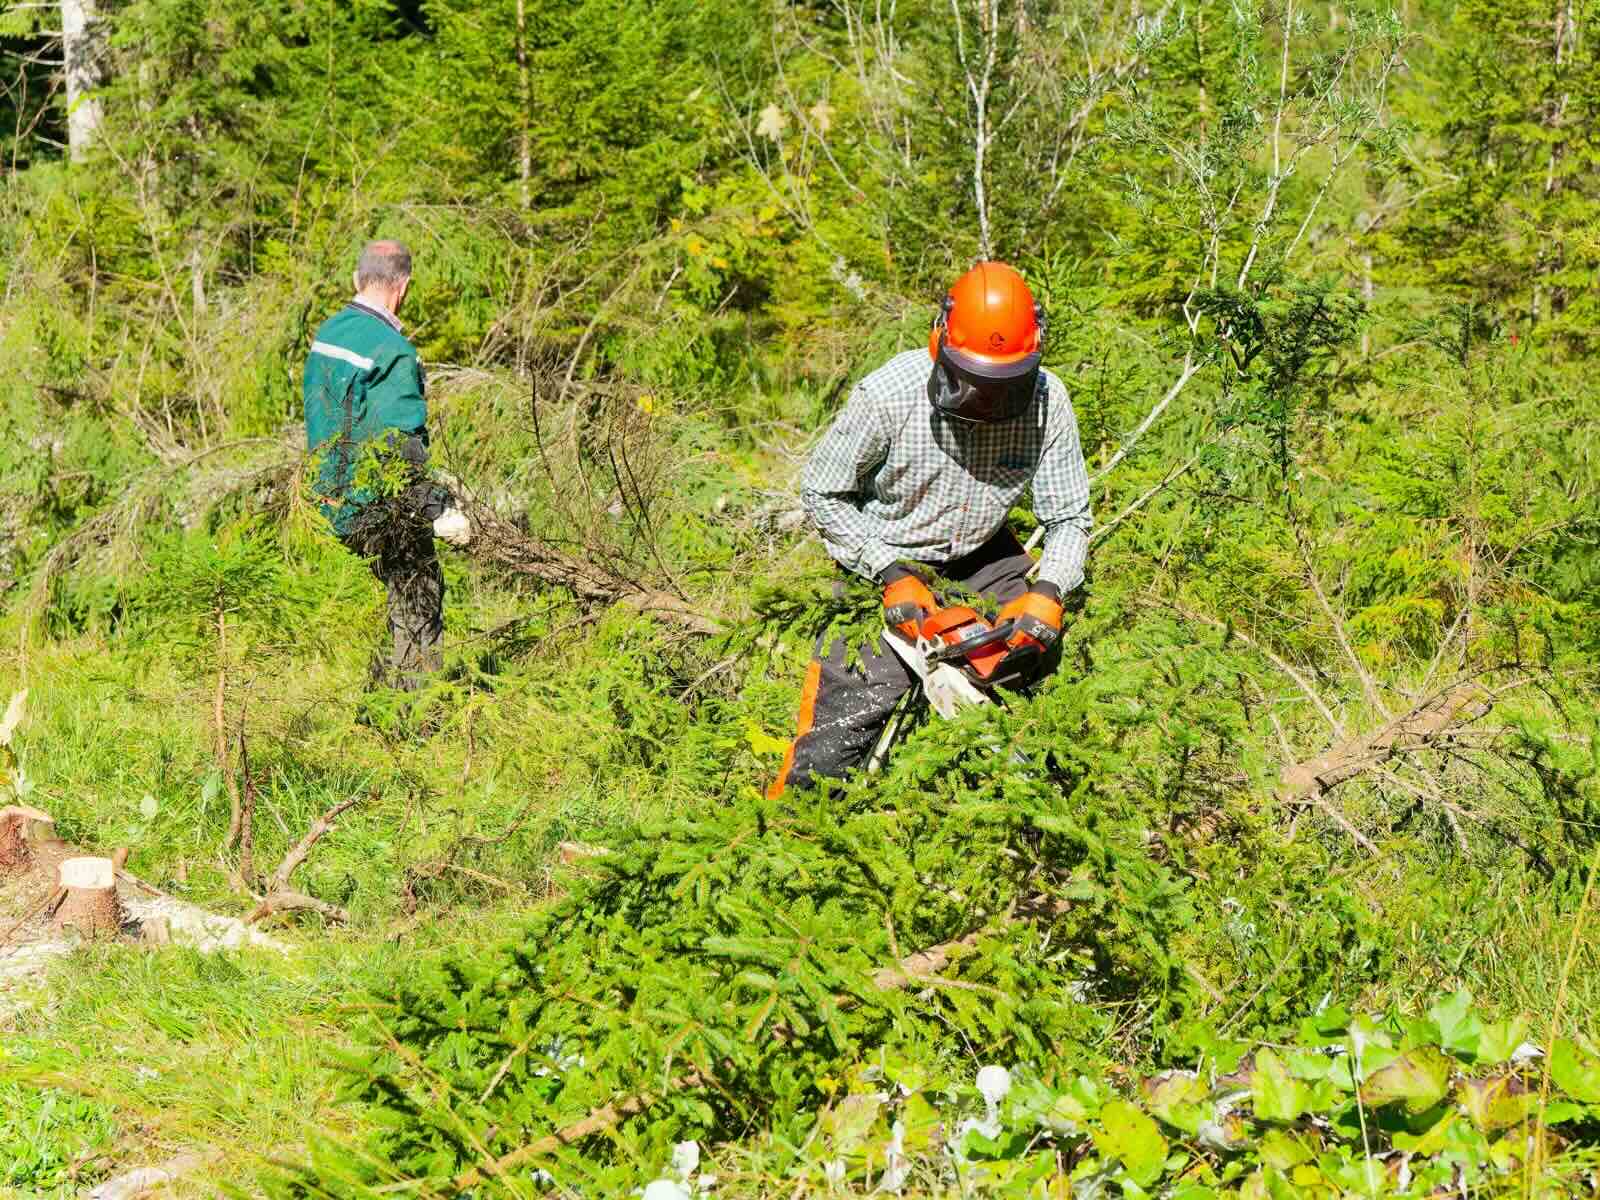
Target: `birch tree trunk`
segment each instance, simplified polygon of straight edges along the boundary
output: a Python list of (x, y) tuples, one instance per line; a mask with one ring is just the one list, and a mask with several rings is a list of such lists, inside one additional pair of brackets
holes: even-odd
[(74, 162), (82, 162), (98, 132), (102, 117), (101, 103), (94, 91), (100, 82), (95, 0), (61, 0), (64, 72), (68, 109), (68, 138), (70, 159)]
[(530, 79), (527, 52), (526, 0), (516, 0), (516, 51), (519, 74), (519, 171), (521, 207), (525, 210), (531, 208), (531, 188)]

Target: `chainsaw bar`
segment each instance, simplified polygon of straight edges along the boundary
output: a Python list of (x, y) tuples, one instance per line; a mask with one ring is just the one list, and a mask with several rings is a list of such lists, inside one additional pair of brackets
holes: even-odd
[[(961, 670), (943, 659), (949, 655), (940, 652), (959, 650), (964, 654), (973, 647), (963, 643), (950, 647), (919, 637), (914, 645), (893, 631), (886, 631), (884, 639), (921, 682), (923, 691), (931, 706), (941, 717), (952, 718), (964, 709), (991, 702), (989, 697), (971, 682)], [(977, 644), (986, 644), (993, 639), (984, 634), (982, 639), (968, 639)]]
[[(943, 718), (952, 719), (965, 709), (994, 702), (991, 696), (972, 682), (951, 660), (962, 658), (974, 650), (1008, 637), (1012, 631), (1012, 622), (1007, 621), (997, 628), (986, 630), (954, 645), (919, 637), (914, 644), (893, 630), (886, 630), (882, 638), (921, 683), (921, 691), (932, 709)], [(893, 715), (868, 760), (867, 771), (874, 774), (881, 769), (908, 711), (903, 704)], [(1011, 762), (1019, 766), (1028, 766), (1028, 758), (1013, 747), (1009, 755)]]

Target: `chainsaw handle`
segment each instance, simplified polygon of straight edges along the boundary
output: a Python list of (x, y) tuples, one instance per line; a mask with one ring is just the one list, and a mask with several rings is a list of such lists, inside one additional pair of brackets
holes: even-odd
[(976, 650), (994, 643), (1008, 639), (1014, 631), (1015, 621), (1007, 620), (993, 628), (982, 631), (957, 643), (938, 647), (928, 652), (926, 656), (929, 665), (964, 657)]

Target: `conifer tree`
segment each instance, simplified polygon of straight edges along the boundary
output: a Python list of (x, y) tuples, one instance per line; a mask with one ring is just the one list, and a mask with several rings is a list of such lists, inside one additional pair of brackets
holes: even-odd
[(1452, 15), (1433, 66), (1428, 93), (1437, 98), (1415, 116), (1440, 147), (1437, 159), (1414, 170), (1411, 207), (1400, 232), (1401, 254), (1419, 264), (1423, 277), (1462, 298), (1486, 301), (1504, 309), (1516, 321), (1578, 346), (1591, 344), (1600, 310), (1592, 283), (1600, 260), (1600, 242), (1585, 233), (1600, 221), (1600, 4), (1592, 0), (1462, 0)]

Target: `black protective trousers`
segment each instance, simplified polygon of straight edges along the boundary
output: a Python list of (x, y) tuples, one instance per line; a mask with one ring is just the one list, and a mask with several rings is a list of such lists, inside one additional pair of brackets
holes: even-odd
[[(842, 638), (825, 647), (820, 638), (803, 687), (797, 733), (767, 796), (776, 800), (788, 787), (809, 788), (817, 776), (840, 779), (866, 761), (899, 701), (919, 680), (884, 642), (887, 632), (872, 645), (863, 645), (858, 666), (847, 666), (848, 646)], [(943, 564), (930, 564), (940, 575), (999, 605), (1023, 595), (1029, 586), (1026, 577), (1035, 564), (1008, 528), (1004, 529), (968, 556)], [(1055, 664), (1059, 655), (1052, 654), (1044, 660), (1047, 669)]]
[(360, 515), (350, 532), (341, 539), (348, 548), (367, 561), (374, 574), (386, 586), (390, 643), (388, 660), (376, 656), (371, 669), (374, 682), (409, 691), (417, 689), (428, 675), (442, 666), (442, 650), (444, 582), (430, 521), (416, 512), (416, 506), (401, 501), (379, 502)]

